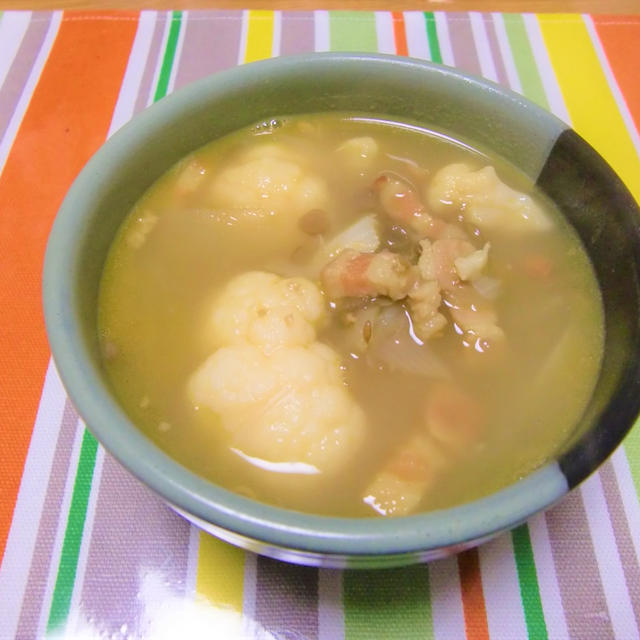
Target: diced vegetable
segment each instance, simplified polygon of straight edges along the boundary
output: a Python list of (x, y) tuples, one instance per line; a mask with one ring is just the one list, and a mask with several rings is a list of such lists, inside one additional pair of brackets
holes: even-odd
[(365, 253), (375, 252), (380, 246), (380, 237), (377, 219), (374, 213), (364, 216), (339, 233), (319, 248), (312, 260), (312, 265), (317, 274), (331, 260), (347, 249), (351, 249), (355, 251)]
[(383, 309), (373, 324), (371, 337), (367, 351), (367, 361), (373, 366), (383, 366), (392, 372), (416, 375), (432, 378), (446, 379), (450, 377), (449, 371), (442, 361), (427, 343), (422, 343), (413, 338), (410, 317), (407, 311), (401, 305), (395, 304)]

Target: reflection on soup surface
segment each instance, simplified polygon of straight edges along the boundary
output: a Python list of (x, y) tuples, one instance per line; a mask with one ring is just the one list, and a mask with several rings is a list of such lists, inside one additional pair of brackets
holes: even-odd
[(546, 463), (570, 436), (585, 407), (598, 374), (603, 344), (603, 312), (594, 273), (578, 238), (548, 201), (514, 167), (444, 134), (401, 123), (347, 114), (319, 114), (260, 123), (207, 145), (180, 162), (150, 188), (125, 221), (111, 249), (103, 275), (99, 305), (99, 332), (107, 373), (125, 410), (148, 436), (184, 466), (233, 491), (279, 506), (315, 513), (351, 516), (401, 515), (463, 503), (501, 488)]

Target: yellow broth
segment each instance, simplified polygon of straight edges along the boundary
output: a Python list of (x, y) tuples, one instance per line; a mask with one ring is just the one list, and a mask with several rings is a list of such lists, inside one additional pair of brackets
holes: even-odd
[[(359, 517), (377, 515), (363, 500), (372, 479), (421, 422), (432, 378), (376, 365), (344, 346), (344, 316), (349, 313), (349, 300), (326, 305), (331, 320), (318, 331), (318, 339), (338, 350), (347, 391), (366, 414), (366, 438), (337, 475), (305, 475), (265, 471), (234, 453), (229, 434), (217, 414), (204, 407), (195, 407), (187, 392), (188, 380), (213, 350), (205, 328), (216, 296), (234, 276), (253, 270), (308, 277), (310, 257), (329, 239), (366, 214), (374, 213), (382, 222), (383, 247), (402, 246), (404, 236), (393, 230), (371, 188), (376, 177), (386, 172), (412, 183), (427, 186), (434, 173), (446, 164), (464, 162), (475, 169), (492, 164), (504, 182), (532, 196), (553, 223), (549, 230), (516, 234), (464, 226), (478, 247), (490, 241), (489, 275), (500, 283), (500, 293), (493, 303), (506, 339), (505, 355), (497, 361), (464, 345), (450, 322), (442, 334), (425, 342), (444, 364), (455, 384), (479, 399), (486, 428), (461, 457), (453, 456), (426, 490), (417, 510), (430, 510), (460, 504), (488, 494), (519, 479), (552, 458), (572, 434), (592, 391), (600, 366), (603, 338), (603, 317), (600, 297), (593, 270), (576, 234), (525, 177), (502, 160), (440, 133), (401, 123), (347, 114), (318, 114), (263, 123), (212, 142), (178, 164), (150, 188), (124, 222), (109, 253), (102, 280), (99, 303), (99, 330), (106, 371), (119, 401), (141, 430), (179, 463), (218, 485), (268, 503), (312, 513)], [(211, 200), (210, 181), (255, 145), (280, 144), (310, 173), (321, 178), (327, 188), (326, 208), (331, 222), (319, 235), (284, 227), (281, 215), (239, 215)], [(351, 161), (336, 150), (349, 138), (372, 136), (379, 149), (365, 171), (352, 171)]]

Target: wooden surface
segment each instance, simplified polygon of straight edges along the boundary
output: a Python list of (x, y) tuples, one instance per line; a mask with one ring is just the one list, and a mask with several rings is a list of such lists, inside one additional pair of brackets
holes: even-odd
[(49, 9), (56, 8), (79, 9), (100, 9), (109, 8), (126, 9), (161, 8), (172, 9), (219, 8), (242, 9), (246, 8), (261, 9), (282, 9), (311, 10), (315, 9), (414, 10), (435, 11), (439, 10), (458, 11), (542, 12), (568, 12), (614, 14), (633, 14), (640, 15), (640, 0), (92, 0), (0, 0), (0, 10), (13, 9)]

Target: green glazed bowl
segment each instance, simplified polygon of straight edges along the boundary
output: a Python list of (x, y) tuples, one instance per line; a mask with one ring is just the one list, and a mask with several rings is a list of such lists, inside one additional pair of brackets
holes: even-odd
[[(120, 130), (95, 154), (70, 189), (51, 232), (44, 268), (44, 305), (46, 324), (54, 359), (68, 393), (92, 433), (127, 469), (164, 498), (177, 511), (202, 528), (230, 542), (259, 553), (294, 562), (327, 567), (382, 567), (428, 560), (468, 548), (518, 524), (556, 502), (591, 473), (611, 454), (632, 425), (640, 409), (639, 341), (640, 337), (640, 211), (623, 184), (595, 151), (564, 123), (517, 94), (446, 67), (397, 57), (330, 53), (276, 59), (235, 68), (194, 84), (157, 103)], [(268, 506), (234, 494), (199, 477), (170, 458), (136, 428), (114, 398), (100, 361), (96, 324), (98, 286), (106, 254), (121, 222), (145, 190), (180, 158), (213, 139), (254, 122), (276, 116), (333, 110), (383, 114), (445, 130), (502, 156), (525, 172), (559, 207), (579, 233), (596, 269), (605, 307), (606, 340), (604, 361), (597, 385), (574, 439), (557, 459), (522, 480), (490, 496), (455, 508), (395, 519), (351, 519), (314, 516)]]

